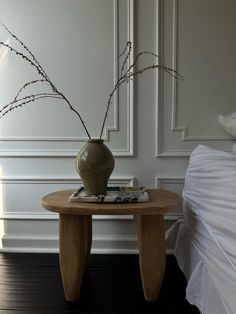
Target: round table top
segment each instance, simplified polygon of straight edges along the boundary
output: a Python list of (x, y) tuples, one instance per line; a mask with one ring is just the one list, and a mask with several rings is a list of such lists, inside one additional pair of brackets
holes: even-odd
[(91, 215), (129, 215), (133, 214), (152, 215), (157, 215), (164, 214), (170, 210), (176, 208), (180, 204), (181, 200), (178, 194), (166, 190), (156, 189), (147, 189), (149, 196), (149, 202), (138, 203), (89, 203), (81, 202), (73, 203), (68, 200), (70, 195), (75, 191), (73, 190), (66, 190), (58, 191), (51, 193), (47, 195), (42, 198), (42, 206), (46, 209), (50, 211), (66, 214)]

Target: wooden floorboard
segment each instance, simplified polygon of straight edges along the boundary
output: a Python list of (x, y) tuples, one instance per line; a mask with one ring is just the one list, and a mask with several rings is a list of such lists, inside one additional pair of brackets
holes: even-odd
[(58, 314), (85, 313), (89, 314), (98, 313), (120, 313), (173, 314), (177, 313), (188, 314), (199, 314), (198, 310), (193, 306), (189, 304), (185, 298), (185, 292), (186, 282), (173, 256), (167, 256), (167, 264), (164, 278), (159, 298), (156, 302), (148, 302), (144, 300), (139, 270), (138, 255), (91, 255), (88, 267), (85, 272), (80, 299), (73, 303), (65, 302), (60, 275), (58, 254), (28, 254), (0, 253), (0, 314)]

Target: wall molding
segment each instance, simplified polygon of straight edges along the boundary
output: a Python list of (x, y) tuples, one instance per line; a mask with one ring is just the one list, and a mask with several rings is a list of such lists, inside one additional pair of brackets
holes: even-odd
[[(15, 220), (20, 221), (18, 220), (29, 221), (58, 221), (60, 216), (56, 213), (37, 213), (30, 211), (28, 212), (5, 212), (1, 214), (0, 215), (0, 220)], [(110, 221), (119, 220), (133, 220), (133, 216), (129, 215), (93, 215), (93, 220), (112, 220)]]
[[(5, 185), (22, 185), (26, 184), (35, 185), (44, 185), (53, 184), (51, 185), (60, 184), (64, 185), (66, 184), (70, 185), (71, 184), (73, 185), (72, 190), (75, 185), (82, 186), (82, 180), (79, 178), (71, 177), (67, 177), (62, 177), (9, 177), (5, 177), (0, 179), (0, 184)], [(0, 220), (24, 220), (26, 221), (31, 220), (36, 221), (40, 220), (47, 221), (58, 221), (58, 214), (49, 212), (45, 210), (45, 212), (34, 211), (16, 212), (8, 211), (0, 212)], [(115, 186), (115, 185), (122, 186), (135, 186), (135, 177), (131, 176), (114, 176), (109, 179), (109, 184)], [(93, 215), (93, 220), (133, 220), (133, 215)]]
[[(233, 138), (229, 136), (189, 136), (188, 133), (188, 126), (178, 126), (177, 123), (177, 113), (178, 109), (177, 94), (177, 86), (178, 82), (173, 77), (172, 80), (172, 107), (171, 130), (174, 132), (182, 132), (182, 136), (181, 137), (182, 141), (225, 141), (232, 140)], [(178, 10), (179, 0), (173, 0), (173, 41), (172, 48), (173, 46), (172, 59), (172, 67), (175, 69), (179, 68), (178, 67), (177, 58), (178, 60), (178, 18), (179, 20), (178, 14)]]
[[(189, 127), (186, 125), (178, 126), (177, 119), (178, 104), (177, 99), (177, 90), (178, 82), (175, 78), (171, 78), (172, 85), (171, 90), (172, 90), (171, 113), (171, 132), (181, 132), (181, 139), (184, 143), (184, 141), (198, 142), (209, 141), (232, 141), (234, 137), (226, 136), (207, 136), (189, 135)], [(157, 89), (159, 95), (157, 99), (156, 109), (157, 115), (157, 128), (157, 133), (156, 157), (189, 157), (192, 151), (187, 149), (179, 150), (165, 150), (163, 142), (163, 105), (164, 107), (163, 98), (163, 76), (161, 79), (159, 74)], [(173, 4), (172, 25), (172, 63), (171, 67), (178, 70), (178, 17), (178, 10), (179, 0), (172, 0)], [(158, 46), (163, 47), (164, 39), (164, 27), (163, 22), (164, 10), (163, 5), (160, 0), (159, 1), (157, 16), (159, 17), (158, 36), (157, 40)], [(162, 56), (163, 54), (163, 50), (160, 54)]]
[[(22, 236), (4, 235), (2, 238), (2, 245), (0, 241), (0, 252), (35, 253), (59, 253), (59, 241), (58, 237), (50, 236), (51, 237), (33, 236)], [(138, 244), (137, 237), (127, 236), (95, 236), (92, 243), (91, 254), (138, 254)], [(167, 248), (166, 251), (167, 254), (173, 254), (173, 250)]]
[[(15, 234), (3, 234), (0, 240), (0, 252), (18, 252), (41, 253), (58, 253), (58, 236), (46, 236), (27, 234), (13, 235)], [(92, 254), (138, 254), (137, 235), (94, 235), (93, 241)], [(33, 185), (42, 184), (59, 184), (70, 183), (74, 184), (79, 182), (78, 178), (70, 177), (43, 177), (39, 178), (31, 177), (6, 177), (2, 179), (2, 183), (7, 184), (29, 184)], [(8, 223), (15, 220), (23, 223), (28, 221), (35, 222), (39, 220), (43, 220), (58, 222), (58, 214), (44, 211), (46, 213), (28, 212), (8, 212), (2, 213), (0, 220), (4, 225), (4, 221), (8, 221)], [(185, 178), (181, 177), (162, 177), (158, 176), (156, 179), (156, 187), (163, 187), (168, 184), (183, 184)], [(107, 221), (116, 220), (116, 223), (122, 224), (122, 220), (128, 220), (133, 219), (133, 216), (120, 215), (114, 216), (96, 215), (93, 220), (103, 220)], [(130, 186), (134, 185), (135, 177), (113, 177), (111, 181), (116, 184), (119, 182)], [(182, 218), (182, 214), (176, 213), (169, 213), (164, 216), (165, 221), (172, 224), (177, 220)], [(173, 250), (167, 247), (167, 254), (173, 254)]]
[[(43, 177), (39, 178), (33, 177), (9, 177), (1, 178), (0, 181), (1, 184), (10, 184), (8, 185), (17, 184), (28, 184), (32, 185), (43, 184), (73, 184), (73, 186), (77, 183), (80, 187), (82, 184), (82, 180), (79, 178), (71, 177), (67, 177)], [(59, 218), (57, 213), (47, 212), (49, 211), (41, 212), (31, 211), (19, 212), (8, 211), (0, 213), (0, 220), (9, 220), (40, 221), (38, 220), (47, 221), (58, 221)], [(184, 185), (184, 177), (177, 177), (155, 176), (155, 188), (165, 188), (165, 185)], [(112, 177), (109, 181), (111, 185), (128, 186), (134, 186), (136, 181), (135, 177), (129, 176), (125, 177)], [(109, 220), (113, 221), (118, 220), (133, 220), (135, 216), (131, 215), (93, 215), (93, 220)], [(173, 221), (177, 220), (182, 217), (182, 214), (174, 213), (169, 213), (164, 216), (166, 221)]]
[(174, 177), (172, 176), (156, 176), (155, 179), (155, 187), (158, 188), (162, 188), (162, 186), (169, 184), (177, 184), (184, 185), (185, 179), (185, 177), (183, 176)]
[[(174, 191), (176, 190), (176, 186), (180, 186), (180, 190), (184, 187), (185, 177), (183, 176), (176, 177), (170, 176), (156, 176), (155, 179), (155, 186), (156, 188), (172, 190), (172, 186)], [(176, 214), (175, 212), (164, 215), (164, 219), (167, 221), (176, 221), (183, 218), (183, 216), (182, 209), (180, 213), (177, 212)]]
[[(52, 185), (59, 184), (77, 184), (82, 185), (82, 182), (80, 178), (68, 177), (44, 177), (40, 178), (32, 177), (9, 177), (7, 178), (2, 178), (0, 182), (2, 184), (10, 184), (8, 185), (18, 184), (22, 185), (23, 184), (37, 185), (52, 184)], [(46, 211), (45, 212), (25, 211), (18, 212), (10, 211), (5, 211), (0, 213), (0, 220), (7, 221), (11, 220), (28, 221), (58, 221), (59, 219), (58, 214)], [(167, 185), (184, 185), (184, 177), (165, 177), (155, 176), (155, 188), (163, 188)], [(135, 216), (131, 215), (93, 215), (93, 221), (101, 220), (106, 221), (133, 220)], [(109, 181), (111, 185), (130, 186), (135, 186), (135, 177), (126, 177), (112, 177)], [(182, 214), (174, 213), (169, 213), (164, 216), (166, 221), (172, 221), (177, 220), (182, 217)]]
[[(41, 236), (22, 236), (4, 235), (2, 238), (2, 248), (0, 248), (1, 252), (7, 251), (8, 252), (47, 252), (52, 252), (59, 253), (59, 243), (58, 236), (49, 236), (45, 237)], [(94, 236), (93, 240), (91, 253), (108, 253), (121, 253), (132, 254), (137, 253), (137, 237), (121, 236)]]
[[(0, 178), (0, 183), (5, 184), (56, 184), (54, 183), (61, 184), (66, 184), (64, 183), (72, 184), (77, 183), (81, 185), (82, 185), (82, 181), (80, 177), (68, 176), (43, 176), (39, 177), (31, 176), (6, 176)], [(134, 186), (136, 179), (134, 176), (111, 176), (109, 180), (109, 184), (114, 185), (130, 186)]]
[[(0, 157), (6, 158), (17, 157), (29, 157), (36, 158), (40, 157), (53, 158), (76, 158), (77, 155), (80, 150), (80, 148), (76, 149), (34, 149), (30, 150), (22, 149), (9, 149), (5, 150), (5, 149), (0, 150)], [(122, 150), (110, 149), (114, 157), (130, 157), (134, 156), (133, 145), (133, 140), (132, 142), (128, 142), (130, 143), (129, 148)], [(87, 140), (86, 138), (85, 143)]]
[[(124, 149), (110, 149), (115, 157), (123, 157), (134, 156), (134, 136), (133, 132), (134, 122), (134, 106), (133, 101), (134, 85), (132, 79), (127, 85), (127, 109), (126, 113), (127, 117), (127, 137), (126, 141), (127, 145)], [(49, 149), (4, 149), (0, 151), (0, 157), (76, 157), (79, 149), (57, 149), (53, 150)], [(15, 136), (7, 136), (3, 137), (0, 137), (1, 142), (42, 142), (77, 143), (86, 142), (88, 137), (72, 136), (63, 137), (57, 136), (25, 136), (21, 137)], [(114, 51), (114, 57), (113, 70), (114, 74), (113, 79), (114, 85), (117, 80), (119, 73), (119, 57), (118, 59), (119, 51), (119, 0), (113, 0), (113, 35), (114, 39), (113, 43)], [(114, 113), (113, 126), (105, 126), (103, 136), (105, 142), (109, 142), (111, 132), (119, 132), (119, 100), (118, 93), (115, 93), (113, 103)], [(134, 0), (127, 0), (127, 41), (131, 41), (133, 44), (134, 38)], [(133, 63), (133, 52), (129, 56), (128, 64)]]

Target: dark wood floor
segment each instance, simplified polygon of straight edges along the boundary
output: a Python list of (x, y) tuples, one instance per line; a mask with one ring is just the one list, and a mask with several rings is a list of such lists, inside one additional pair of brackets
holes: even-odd
[(159, 298), (156, 302), (147, 302), (144, 300), (139, 272), (138, 259), (138, 255), (91, 255), (88, 269), (86, 270), (84, 278), (81, 296), (79, 301), (71, 303), (65, 301), (60, 277), (58, 258), (58, 254), (26, 254), (0, 253), (0, 314), (37, 314), (86, 313), (140, 313), (173, 314), (177, 313), (186, 314), (199, 314), (198, 310), (187, 302), (185, 298), (185, 290), (186, 282), (173, 256), (167, 256), (167, 265), (163, 283)]

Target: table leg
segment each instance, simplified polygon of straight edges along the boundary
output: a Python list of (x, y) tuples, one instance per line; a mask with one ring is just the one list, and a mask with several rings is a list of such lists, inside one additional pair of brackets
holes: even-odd
[(166, 256), (165, 255), (165, 247), (164, 224), (163, 215), (139, 215), (138, 218), (138, 227), (139, 249), (139, 259), (141, 276), (144, 294), (147, 301), (155, 301), (158, 297), (165, 269)]
[(87, 261), (90, 250), (91, 242), (89, 236), (91, 229), (89, 222), (92, 220), (86, 215), (82, 215), (60, 214), (60, 225), (59, 229), (60, 245), (60, 266), (63, 286), (64, 288), (65, 297), (67, 301), (74, 301), (78, 299), (80, 294), (80, 290), (82, 282), (85, 265)]
[(86, 231), (87, 235), (86, 240), (86, 254), (85, 269), (88, 265), (89, 259), (92, 243), (92, 215), (86, 215)]

